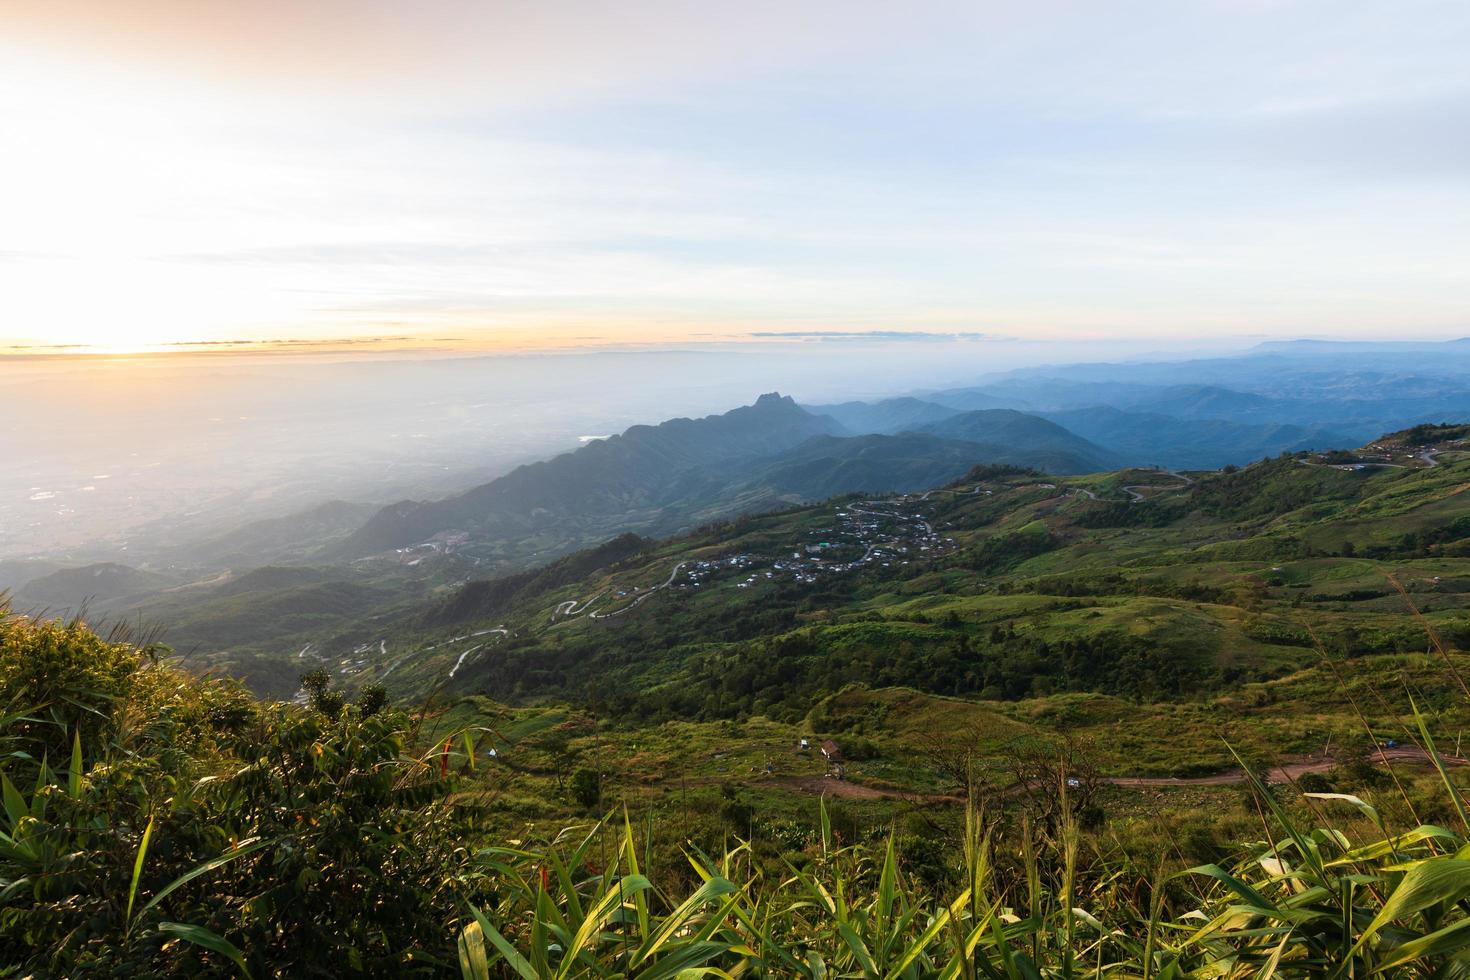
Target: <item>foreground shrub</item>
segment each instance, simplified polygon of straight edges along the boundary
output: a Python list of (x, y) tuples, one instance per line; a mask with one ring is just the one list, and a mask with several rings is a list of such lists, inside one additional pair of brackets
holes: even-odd
[(373, 695), (368, 706), (337, 704), (332, 712), (258, 703), (229, 683), (197, 680), (160, 662), (157, 651), (102, 640), (81, 624), (40, 624), (9, 617), (0, 621), (0, 778), (5, 812), (0, 824), (0, 962), (42, 976), (195, 974), (211, 970), (269, 975), (401, 974), (442, 970), (451, 962), (436, 958), (452, 947), (452, 914), (477, 895), (465, 841), (474, 831), (474, 808), (446, 802), (468, 753), (442, 746), (423, 756), (408, 751), (414, 722)]

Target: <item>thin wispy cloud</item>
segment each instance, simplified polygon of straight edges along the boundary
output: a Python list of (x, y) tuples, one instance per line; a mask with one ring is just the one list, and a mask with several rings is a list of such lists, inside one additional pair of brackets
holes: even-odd
[(957, 341), (977, 341), (989, 339), (1004, 339), (1009, 340), (1015, 338), (993, 338), (988, 334), (976, 332), (941, 333), (921, 331), (883, 330), (851, 331), (751, 331), (749, 337), (763, 339), (802, 340), (828, 342), (881, 341), (925, 343), (949, 343)]

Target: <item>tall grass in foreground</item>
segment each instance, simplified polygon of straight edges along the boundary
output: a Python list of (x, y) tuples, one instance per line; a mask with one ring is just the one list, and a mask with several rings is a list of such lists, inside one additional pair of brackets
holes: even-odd
[[(480, 855), (505, 889), (497, 906), (474, 910), (458, 941), (464, 978), (744, 976), (904, 978), (1263, 977), (1461, 976), (1470, 964), (1470, 863), (1462, 833), (1432, 824), (1355, 842), (1334, 828), (1303, 828), (1273, 802), (1266, 803), (1276, 836), (1250, 846), (1231, 866), (1199, 865), (1161, 881), (1142, 881), (1125, 868), (1080, 870), (1081, 835), (1067, 822), (1054, 837), (1026, 832), (1019, 837), (1019, 871), (998, 872), (999, 843), (987, 834), (979, 814), (971, 809), (963, 843), (964, 882), (950, 895), (927, 894), (904, 875), (891, 838), (884, 847), (835, 846), (824, 815), (821, 854), (808, 868), (789, 867), (780, 879), (764, 879), (743, 843), (715, 859), (691, 850), (687, 857), (703, 884), (686, 896), (661, 896), (638, 870), (636, 834), (625, 824), (616, 861), (602, 870), (589, 857), (600, 827), (576, 837), (566, 834), (542, 849), (491, 848)], [(1376, 810), (1355, 796), (1310, 793), (1313, 799), (1350, 804), (1381, 828)]]
[[(592, 861), (593, 842), (610, 829), (601, 824), (579, 834), (566, 831), (542, 848), (489, 848), (479, 855), (502, 897), (493, 907), (472, 908), (458, 940), (464, 979), (606, 977), (986, 978), (1012, 980), (1109, 976), (1166, 980), (1178, 977), (1466, 977), (1470, 967), (1470, 813), (1422, 714), (1414, 707), (1417, 741), (1437, 774), (1455, 826), (1424, 824), (1391, 831), (1376, 808), (1356, 795), (1325, 792), (1299, 793), (1318, 826), (1306, 826), (1237, 755), (1261, 816), (1262, 839), (1242, 846), (1232, 862), (1196, 866), (1167, 876), (1151, 874), (1098, 854), (1081, 855), (1086, 842), (1066, 801), (1067, 779), (1060, 775), (1061, 817), (1052, 828), (1023, 824), (1004, 833), (972, 803), (967, 807), (958, 887), (941, 895), (926, 890), (905, 872), (893, 844), (838, 846), (823, 803), (819, 852), (809, 864), (769, 878), (743, 842), (714, 859), (690, 846), (684, 854), (702, 884), (687, 895), (662, 895), (639, 870), (637, 838), (625, 815), (615, 859), (604, 868)], [(1370, 830), (1355, 841), (1326, 815), (1357, 811), (1351, 826)], [(1464, 685), (1439, 637), (1426, 628), (1430, 642), (1461, 689)]]

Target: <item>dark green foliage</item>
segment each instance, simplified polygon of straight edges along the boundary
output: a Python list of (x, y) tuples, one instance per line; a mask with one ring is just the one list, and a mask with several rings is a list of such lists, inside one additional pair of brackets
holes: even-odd
[[(129, 644), (103, 641), (84, 626), (0, 619), (0, 767), (6, 807), (0, 821), (0, 962), (36, 976), (152, 976), (234, 972), (231, 959), (257, 976), (409, 975), (430, 971), (452, 942), (448, 931), (465, 904), (479, 895), (464, 841), (473, 830), (474, 809), (444, 804), (462, 762), (456, 754), (418, 760), (408, 751), (413, 720), (380, 704), (371, 712), (343, 703), (327, 711), (260, 705), (233, 684), (192, 679)], [(303, 679), (314, 699), (335, 695), (320, 674)]]
[(1303, 774), (1296, 779), (1296, 788), (1303, 793), (1328, 793), (1333, 792), (1332, 781), (1321, 773), (1309, 772)]
[(1183, 517), (1188, 511), (1187, 503), (1176, 499), (1129, 501), (1087, 501), (1073, 517), (1078, 526), (1089, 528), (1155, 528), (1166, 527)]
[(989, 463), (975, 465), (960, 479), (950, 485), (956, 487), (965, 486), (1017, 476), (1022, 477), (1041, 478), (1045, 475), (1042, 471), (1028, 467), (1014, 465)]
[(595, 770), (580, 767), (573, 775), (569, 785), (569, 789), (573, 799), (585, 809), (591, 809), (599, 804), (601, 797), (601, 782)]
[(1223, 473), (1201, 479), (1191, 488), (1190, 501), (1193, 506), (1212, 516), (1236, 520), (1264, 518), (1286, 514), (1304, 507), (1329, 501), (1349, 499), (1358, 493), (1361, 483), (1368, 478), (1369, 470), (1350, 472), (1322, 466), (1302, 466), (1295, 457), (1284, 456), (1274, 459), (1262, 461), (1230, 474)]
[(994, 574), (1009, 570), (1026, 560), (1051, 550), (1057, 543), (1045, 526), (1038, 523), (1018, 530), (988, 538), (977, 547), (966, 553), (960, 561), (963, 566), (984, 574)]
[(386, 687), (381, 684), (370, 684), (365, 686), (360, 690), (356, 699), (356, 704), (364, 717), (370, 717), (377, 714), (388, 706), (389, 698)]
[(1421, 424), (1406, 430), (1399, 434), (1400, 440), (1406, 445), (1416, 447), (1441, 442), (1470, 438), (1470, 425)]

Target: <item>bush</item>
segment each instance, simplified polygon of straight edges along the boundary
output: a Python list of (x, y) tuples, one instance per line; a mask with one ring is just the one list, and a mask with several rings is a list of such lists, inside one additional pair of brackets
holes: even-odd
[(160, 661), (160, 651), (102, 639), (84, 626), (0, 618), (0, 778), (5, 810), (0, 820), (0, 963), (35, 976), (161, 976), (249, 970), (254, 976), (431, 973), (466, 902), (478, 898), (480, 877), (464, 844), (474, 823), (473, 807), (445, 805), (462, 761), (445, 747), (421, 758), (408, 751), (413, 720), (380, 704), (323, 711), (259, 704), (233, 684), (195, 679)]
[(591, 809), (599, 804), (601, 797), (601, 786), (597, 773), (591, 769), (581, 768), (576, 771), (571, 779), (569, 788), (573, 800), (586, 809)]

